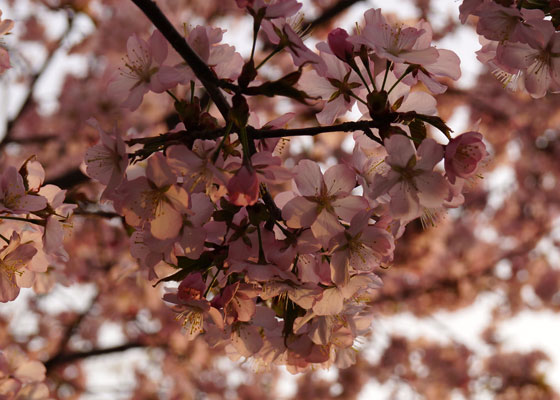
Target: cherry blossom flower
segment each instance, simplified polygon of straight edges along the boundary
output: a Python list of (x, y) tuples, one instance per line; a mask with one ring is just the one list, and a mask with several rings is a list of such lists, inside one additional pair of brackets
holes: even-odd
[(544, 41), (539, 47), (534, 48), (524, 43), (515, 43), (507, 42), (497, 47), (497, 60), (502, 64), (523, 71), (524, 84), (527, 91), (535, 98), (540, 98), (544, 96), (551, 85), (560, 85), (560, 39), (560, 32), (556, 32), (551, 22), (536, 28), (543, 34)]
[(323, 99), (323, 110), (316, 115), (317, 120), (320, 124), (327, 125), (332, 124), (337, 117), (351, 110), (356, 101), (352, 95), (354, 91), (362, 86), (361, 82), (357, 74), (351, 70), (349, 66), (331, 53), (331, 51), (326, 43), (322, 42), (316, 46), (320, 51), (321, 58), (323, 59), (325, 68), (319, 73), (314, 70), (305, 71), (302, 75), (300, 86), (309, 96)]
[(39, 361), (31, 360), (18, 348), (12, 346), (0, 351), (0, 397), (4, 399), (16, 399), (41, 400), (49, 398), (49, 390), (44, 381), (46, 374), (46, 367)]
[(160, 93), (175, 86), (178, 82), (172, 78), (177, 75), (171, 66), (162, 66), (168, 55), (168, 43), (161, 33), (156, 29), (147, 42), (140, 38), (135, 34), (128, 39), (127, 46), (127, 60), (125, 60), (125, 69), (122, 70), (119, 77), (109, 84), (108, 90), (123, 99), (122, 105), (133, 111), (139, 107), (145, 94), (149, 91)]
[(543, 44), (544, 37), (540, 30), (535, 28), (535, 25), (542, 26), (549, 23), (544, 21), (545, 14), (539, 9), (532, 10), (524, 9), (520, 10), (514, 7), (505, 7), (499, 4), (492, 2), (482, 4), (471, 14), (479, 16), (479, 20), (476, 29), (478, 34), (483, 35), (486, 39), (502, 42), (506, 41), (526, 43), (533, 47), (537, 47)]
[(128, 164), (128, 159), (125, 148), (125, 144), (115, 128), (111, 134), (107, 133), (101, 128), (96, 120), (90, 118), (89, 123), (98, 130), (100, 137), (100, 142), (87, 150), (84, 159), (87, 166), (86, 172), (89, 176), (107, 186), (100, 198), (109, 198), (122, 181)]
[(16, 281), (16, 275), (23, 273), (22, 269), (26, 267), (30, 261), (37, 252), (37, 249), (31, 244), (22, 244), (19, 233), (13, 232), (8, 244), (0, 250), (0, 302), (6, 302), (14, 300), (18, 296), (20, 289)]
[(312, 309), (315, 315), (336, 315), (341, 313), (345, 306), (345, 301), (361, 294), (366, 293), (379, 288), (382, 286), (382, 281), (376, 274), (360, 274), (351, 277), (346, 285), (337, 287), (337, 286), (328, 288), (324, 290), (321, 298), (317, 300)]
[[(271, 20), (264, 20), (262, 23), (262, 29), (272, 44), (284, 47), (290, 54), (295, 65), (299, 67), (305, 64), (313, 64), (318, 70), (323, 70), (324, 66), (322, 58), (307, 47), (298, 33), (299, 26), (301, 23), (301, 17), (296, 16), (289, 19), (283, 18), (279, 18)], [(292, 27), (293, 24), (296, 28)]]
[(196, 139), (191, 150), (185, 146), (179, 145), (169, 147), (167, 151), (167, 159), (169, 166), (173, 172), (177, 174), (183, 181), (187, 190), (191, 193), (196, 192), (204, 192), (209, 194), (214, 190), (216, 185), (225, 186), (229, 180), (229, 174), (222, 168), (224, 161), (222, 157), (218, 157), (217, 162), (213, 163), (212, 158), (216, 150), (216, 142), (212, 140), (204, 140)]
[(220, 294), (212, 301), (212, 305), (219, 309), (223, 309), (226, 323), (231, 324), (237, 321), (246, 322), (250, 321), (255, 314), (256, 310), (256, 298), (258, 295), (258, 290), (255, 285), (237, 282), (225, 287)]
[(166, 301), (174, 304), (173, 310), (179, 313), (176, 319), (182, 319), (182, 324), (190, 341), (204, 331), (206, 316), (210, 316), (210, 321), (220, 329), (223, 329), (223, 319), (221, 314), (216, 308), (212, 307), (208, 301), (203, 299), (206, 286), (200, 273), (192, 273), (183, 280), (177, 289), (177, 293), (167, 293), (162, 298)]
[(47, 205), (47, 201), (44, 197), (34, 194), (27, 194), (24, 183), (23, 178), (14, 166), (9, 166), (4, 171), (0, 179), (0, 211), (7, 211), (16, 214), (23, 214), (44, 209)]
[(374, 50), (377, 55), (397, 63), (407, 62), (413, 64), (424, 65), (434, 63), (438, 57), (438, 52), (435, 48), (430, 46), (426, 48), (416, 49), (414, 47), (417, 41), (425, 31), (411, 27), (391, 26), (382, 15), (380, 9), (369, 9), (364, 15), (366, 25), (362, 30), (361, 34), (353, 37), (350, 40), (357, 44), (363, 44)]
[(158, 239), (166, 239), (176, 237), (183, 224), (183, 214), (188, 214), (189, 195), (183, 187), (177, 184), (177, 176), (173, 174), (164, 157), (161, 153), (156, 153), (147, 160), (146, 176), (139, 177), (131, 181), (125, 181), (120, 187), (118, 192), (120, 196), (115, 200), (115, 207), (124, 213), (127, 223), (133, 226), (140, 226), (146, 222), (151, 222), (151, 234)]
[(374, 268), (380, 265), (383, 260), (391, 257), (395, 247), (392, 235), (385, 230), (369, 224), (369, 212), (360, 211), (352, 220), (348, 229), (334, 237), (332, 240), (336, 244), (333, 250), (331, 258), (331, 273), (333, 283), (339, 286), (344, 286), (348, 282), (351, 272), (372, 272)]
[[(199, 25), (188, 32), (186, 39), (188, 43), (200, 58), (215, 72), (217, 77), (233, 81), (240, 75), (243, 64), (243, 60), (240, 54), (235, 51), (235, 47), (225, 44), (220, 44), (223, 37), (224, 30), (208, 26), (201, 26)], [(173, 85), (177, 82), (187, 84), (191, 81), (199, 83), (199, 80), (191, 69), (177, 53), (173, 51), (171, 56), (174, 61), (176, 73), (170, 73), (161, 79), (168, 84)]]
[[(460, 59), (453, 51), (445, 49), (436, 49), (438, 56), (436, 60), (432, 63), (423, 65), (409, 64), (395, 64), (395, 75), (400, 76), (408, 70), (412, 72), (404, 78), (403, 82), (410, 86), (414, 85), (417, 81), (421, 81), (432, 93), (437, 94), (444, 93), (447, 87), (436, 80), (437, 77), (446, 77), (457, 81), (461, 77), (460, 63)], [(433, 37), (433, 32), (430, 24), (425, 21), (420, 21), (416, 26), (417, 29), (423, 31), (422, 35), (418, 38), (413, 47), (414, 50), (421, 50), (430, 48)]]
[(455, 138), (453, 138), (445, 148), (445, 164), (446, 176), (452, 184), (455, 184), (456, 177), (467, 179), (475, 175), (480, 163), (488, 154), (485, 145), (482, 140), (482, 135), (478, 132), (471, 131), (462, 134)]
[[(43, 234), (43, 248), (46, 253), (56, 256), (65, 261), (68, 261), (68, 255), (63, 246), (64, 231), (62, 222), (67, 223), (77, 205), (73, 204), (64, 203), (66, 191), (61, 189), (54, 185), (44, 185), (38, 193), (47, 199), (49, 207), (54, 213), (47, 217), (45, 228)], [(58, 219), (63, 218), (63, 222)]]
[(356, 213), (367, 208), (368, 204), (364, 198), (350, 194), (355, 186), (355, 174), (349, 167), (342, 165), (336, 165), (329, 168), (323, 176), (318, 165), (310, 160), (302, 160), (295, 169), (295, 182), (301, 196), (296, 196), (285, 204), (282, 210), (282, 215), (289, 227), (294, 228), (310, 227), (315, 236), (326, 248), (332, 236), (345, 230), (339, 222), (339, 217), (346, 221), (350, 221)]
[(369, 195), (374, 199), (383, 194), (388, 192), (390, 196), (390, 209), (392, 217), (409, 221), (421, 215), (424, 208), (440, 208), (449, 194), (449, 185), (441, 173), (433, 171), (434, 167), (443, 157), (443, 147), (430, 138), (424, 140), (416, 152), (410, 139), (402, 135), (394, 135), (384, 141), (388, 154), (384, 162), (391, 168), (386, 174), (376, 174), (371, 185), (371, 191)]

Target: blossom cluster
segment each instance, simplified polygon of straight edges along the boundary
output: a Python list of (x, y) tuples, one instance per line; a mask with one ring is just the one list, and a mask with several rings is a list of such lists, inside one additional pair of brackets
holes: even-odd
[(501, 2), (489, 0), (465, 0), (460, 8), (462, 22), (464, 23), (469, 15), (478, 16), (476, 32), (482, 36), (481, 42), (483, 46), (477, 55), (480, 61), (486, 63), (492, 67), (496, 76), (509, 88), (514, 89), (526, 90), (533, 98), (540, 98), (545, 96), (548, 90), (556, 91), (560, 90), (560, 34), (557, 30), (559, 26), (560, 5), (557, 1), (543, 2), (527, 2), (519, 1)]
[[(131, 252), (156, 280), (180, 282), (177, 288), (168, 288), (162, 299), (171, 304), (190, 339), (202, 334), (210, 345), (224, 345), (231, 357), (251, 357), (260, 364), (284, 364), (294, 373), (312, 365), (345, 367), (354, 362), (356, 337), (366, 333), (372, 320), (367, 301), (383, 283), (375, 271), (392, 263), (394, 249), (407, 224), (418, 217), (429, 218), (444, 209), (461, 205), (465, 180), (474, 178), (487, 154), (480, 132), (467, 132), (454, 138), (437, 113), (435, 95), (447, 90), (440, 78), (457, 79), (460, 75), (458, 57), (451, 51), (432, 47), (432, 29), (424, 20), (412, 27), (389, 23), (378, 9), (365, 12), (365, 23), (353, 35), (337, 28), (313, 51), (305, 45), (295, 21), (301, 4), (294, 0), (260, 1), (236, 1), (255, 18), (255, 34), (261, 30), (277, 52), (287, 50), (298, 70), (276, 81), (262, 84), (252, 56), (247, 62), (229, 45), (221, 43), (222, 29), (197, 26), (184, 38), (223, 87), (229, 110), (223, 121), (201, 108), (197, 91), (203, 84), (196, 70), (170, 53), (163, 35), (157, 29), (147, 41), (133, 35), (129, 40), (125, 67), (109, 87), (120, 94), (124, 106), (136, 110), (147, 91), (172, 94), (181, 122), (175, 130), (159, 136), (125, 141), (116, 129), (109, 133), (96, 124), (101, 141), (86, 153), (87, 174), (107, 186), (101, 197), (111, 201), (131, 229)], [(287, 168), (278, 150), (283, 128), (295, 118), (291, 112), (262, 126), (248, 104), (246, 96), (289, 96), (301, 102), (312, 101), (322, 110), (315, 115), (320, 126), (329, 126), (357, 105), (363, 117), (353, 124), (355, 147), (350, 162), (326, 166), (304, 158), (293, 168)], [(429, 124), (442, 131), (449, 141), (444, 145), (427, 136)], [(163, 262), (176, 268), (175, 274), (159, 277), (155, 268)], [(182, 100), (170, 91), (184, 86), (192, 93)]]
[[(45, 174), (42, 165), (31, 156), (18, 170), (13, 166), (4, 166), (0, 179), (0, 240), (4, 243), (0, 250), (0, 302), (13, 301), (18, 295), (22, 287), (33, 287), (38, 292), (43, 292), (55, 283), (46, 273), (50, 267), (68, 260), (68, 256), (63, 246), (64, 230), (63, 226), (67, 225), (76, 205), (64, 203), (66, 191), (54, 185), (44, 185)], [(9, 56), (6, 50), (0, 46), (0, 74), (10, 67)], [(13, 20), (0, 20), (0, 36), (9, 32), (13, 26)]]
[(70, 227), (70, 218), (76, 205), (64, 203), (66, 191), (52, 184), (43, 185), (45, 174), (39, 162), (29, 158), (19, 170), (12, 166), (5, 167), (0, 178), (0, 238), (5, 244), (0, 250), (0, 302), (12, 301), (17, 297), (22, 287), (33, 287), (38, 292), (43, 292), (54, 283), (48, 273), (49, 267), (59, 265), (68, 260), (68, 255), (63, 246), (65, 226)]
[(49, 390), (47, 386), (44, 382), (46, 374), (46, 368), (41, 362), (33, 360), (29, 360), (23, 351), (16, 347), (10, 347), (0, 352), (0, 397), (4, 399), (18, 399), (43, 400), (49, 398)]

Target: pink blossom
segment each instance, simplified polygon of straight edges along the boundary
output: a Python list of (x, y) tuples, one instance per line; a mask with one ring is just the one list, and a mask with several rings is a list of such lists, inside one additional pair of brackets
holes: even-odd
[(47, 205), (47, 201), (44, 197), (34, 194), (27, 194), (24, 183), (23, 178), (14, 166), (9, 166), (4, 171), (0, 179), (0, 211), (7, 211), (16, 214), (23, 214), (44, 209)]
[(304, 309), (308, 310), (313, 306), (315, 299), (319, 297), (321, 293), (320, 288), (314, 284), (308, 283), (302, 285), (298, 285), (290, 281), (273, 281), (264, 283), (262, 289), (260, 296), (261, 300), (267, 300), (282, 294), (286, 294), (290, 300), (297, 304)]
[(354, 215), (368, 206), (367, 201), (362, 197), (349, 194), (354, 189), (356, 180), (354, 171), (344, 165), (335, 165), (322, 174), (318, 165), (310, 160), (302, 160), (295, 169), (295, 183), (301, 195), (295, 197), (284, 205), (282, 215), (289, 227), (294, 228), (311, 227), (314, 236), (320, 241), (323, 246), (327, 247), (330, 240), (336, 234), (344, 231), (344, 227), (339, 222), (339, 217), (346, 221), (350, 221)]
[(250, 284), (236, 282), (227, 286), (222, 290), (221, 294), (212, 301), (213, 306), (219, 308), (223, 308), (226, 322), (230, 324), (237, 321), (246, 322), (250, 321), (255, 314), (256, 310), (256, 298), (258, 294), (257, 287)]
[(384, 162), (391, 168), (387, 173), (375, 175), (371, 185), (371, 191), (367, 194), (373, 199), (386, 193), (390, 194), (390, 209), (392, 217), (409, 221), (421, 215), (424, 208), (440, 208), (449, 194), (449, 185), (441, 173), (433, 171), (434, 167), (443, 157), (443, 147), (432, 139), (425, 139), (419, 147), (417, 155), (411, 140), (403, 135), (394, 135), (384, 141), (388, 154)]
[(324, 68), (320, 71), (310, 70), (303, 72), (300, 82), (300, 86), (309, 96), (323, 99), (323, 109), (316, 116), (318, 122), (323, 125), (328, 125), (333, 123), (337, 117), (351, 110), (357, 99), (351, 96), (354, 91), (362, 86), (361, 82), (357, 74), (345, 63), (332, 54), (327, 44), (322, 42), (317, 45), (320, 52)]
[(46, 369), (44, 364), (39, 361), (29, 359), (27, 355), (17, 347), (9, 347), (0, 351), (0, 396), (2, 399), (33, 400), (41, 400), (49, 398), (49, 390), (44, 381), (46, 374)]
[(460, 20), (463, 25), (466, 21), (469, 15), (473, 14), (481, 5), (485, 3), (486, 0), (464, 0), (459, 8), (460, 14)]
[(127, 60), (125, 60), (125, 69), (121, 71), (120, 76), (115, 80), (109, 84), (108, 91), (123, 98), (123, 106), (128, 108), (133, 111), (139, 107), (145, 94), (150, 90), (157, 93), (161, 93), (175, 86), (177, 82), (167, 78), (174, 73), (171, 67), (163, 66), (164, 61), (167, 57), (168, 49), (168, 43), (161, 33), (156, 29), (147, 42), (140, 38), (135, 34), (128, 39), (127, 46)]
[(23, 273), (22, 269), (26, 267), (38, 250), (32, 244), (21, 244), (21, 240), (19, 234), (13, 232), (11, 237), (9, 243), (0, 250), (0, 302), (6, 302), (14, 300), (18, 296), (20, 289), (16, 281), (16, 275)]
[[(399, 64), (395, 64), (395, 72), (397, 76), (402, 75), (408, 68), (412, 68), (412, 72), (404, 78), (403, 82), (410, 86), (416, 83), (418, 80), (425, 84), (430, 91), (435, 94), (444, 93), (447, 87), (435, 79), (439, 77), (446, 77), (455, 80), (459, 79), (461, 75), (460, 64), (460, 59), (453, 51), (444, 49), (436, 49), (438, 53), (437, 59), (432, 63), (426, 64), (422, 66), (415, 65)], [(421, 50), (430, 48), (433, 37), (433, 32), (430, 24), (425, 21), (420, 21), (415, 27), (424, 32), (418, 39), (412, 48), (415, 50)]]
[(514, 70), (509, 72), (514, 72), (521, 69), (526, 90), (535, 98), (540, 98), (544, 96), (551, 85), (560, 85), (560, 39), (560, 32), (556, 32), (551, 22), (547, 21), (547, 23), (537, 28), (543, 36), (544, 40), (542, 44), (534, 48), (524, 43), (516, 43), (506, 42), (498, 46), (497, 51), (497, 59), (499, 63)]
[(295, 14), (303, 5), (296, 0), (273, 0), (269, 1), (265, 0), (254, 0), (253, 6), (256, 12), (264, 7), (266, 10), (263, 18), (269, 19), (282, 18), (287, 18)]
[(376, 274), (362, 274), (352, 276), (346, 285), (338, 287), (331, 287), (324, 290), (321, 298), (317, 300), (313, 307), (313, 311), (315, 315), (336, 315), (341, 313), (345, 306), (345, 301), (361, 294), (369, 292), (378, 289), (383, 285), (381, 280)]
[(364, 16), (366, 24), (360, 35), (353, 37), (350, 40), (357, 44), (363, 44), (374, 50), (377, 55), (397, 63), (407, 62), (413, 64), (425, 65), (434, 63), (438, 57), (438, 53), (434, 46), (421, 49), (414, 49), (416, 42), (422, 35), (425, 31), (410, 27), (391, 26), (382, 15), (380, 9), (371, 9), (366, 12)]
[(467, 179), (475, 174), (481, 162), (488, 154), (485, 145), (482, 140), (482, 135), (478, 132), (471, 131), (462, 134), (451, 140), (445, 149), (445, 165), (446, 175), (451, 183), (454, 184), (457, 177)]
[(331, 270), (332, 282), (340, 286), (347, 284), (350, 274), (354, 272), (371, 272), (376, 267), (380, 265), (384, 258), (391, 258), (395, 247), (394, 242), (394, 238), (385, 230), (369, 224), (369, 216), (370, 212), (360, 211), (352, 220), (349, 228), (345, 231), (334, 237), (333, 242), (337, 244), (333, 250), (331, 261)]
[(115, 128), (111, 134), (104, 131), (95, 119), (90, 119), (88, 122), (98, 130), (100, 137), (100, 142), (87, 150), (84, 158), (87, 166), (86, 171), (89, 176), (107, 186), (101, 197), (109, 198), (114, 191), (122, 181), (128, 164), (128, 159), (125, 148), (125, 143)]
[(115, 207), (123, 212), (128, 223), (133, 226), (140, 226), (147, 222), (151, 223), (150, 233), (158, 239), (169, 239), (177, 236), (183, 224), (183, 214), (188, 214), (189, 195), (183, 187), (177, 184), (177, 177), (172, 172), (161, 153), (155, 153), (148, 161), (148, 165), (146, 169), (146, 176), (137, 178), (131, 181), (125, 181), (117, 192), (121, 195), (115, 199)]
[[(235, 51), (235, 47), (225, 44), (220, 44), (223, 37), (224, 30), (208, 26), (202, 26), (198, 25), (189, 32), (186, 38), (187, 42), (195, 52), (215, 73), (217, 77), (221, 79), (234, 80), (240, 75), (243, 64), (243, 59), (240, 54)], [(162, 77), (162, 81), (171, 85), (178, 83), (188, 84), (191, 81), (198, 82), (196, 75), (180, 56), (176, 52), (172, 52), (172, 58), (176, 64), (174, 68), (175, 72), (166, 71), (168, 74)]]
[(212, 323), (219, 329), (223, 329), (223, 318), (220, 312), (216, 308), (212, 307), (208, 301), (203, 299), (206, 286), (203, 281), (200, 273), (193, 273), (186, 277), (179, 286), (176, 293), (168, 293), (163, 296), (163, 300), (175, 304), (172, 309), (179, 313), (176, 319), (182, 319), (182, 323), (189, 340), (194, 339), (199, 334), (204, 332), (205, 324), (209, 324), (204, 317), (209, 316)]
[[(43, 234), (43, 248), (46, 253), (59, 257), (61, 260), (68, 261), (68, 255), (63, 246), (64, 231), (63, 227), (63, 223), (67, 223), (77, 205), (73, 204), (64, 203), (66, 191), (61, 189), (54, 185), (47, 185), (42, 187), (39, 193), (47, 199), (49, 207), (55, 213), (47, 218), (45, 228)], [(62, 222), (58, 219), (63, 218)]]
[[(283, 46), (290, 54), (295, 65), (299, 67), (305, 64), (312, 64), (321, 70), (324, 68), (322, 59), (305, 45), (302, 39), (290, 24), (290, 20), (286, 20), (284, 17), (272, 20), (264, 20), (261, 27), (271, 42), (276, 45)], [(298, 24), (297, 20), (294, 24)]]
[(183, 180), (186, 188), (189, 192), (202, 192), (209, 193), (215, 190), (216, 185), (225, 186), (229, 180), (229, 174), (222, 168), (224, 161), (222, 157), (218, 157), (215, 164), (211, 161), (216, 149), (216, 142), (211, 140), (204, 140), (196, 139), (191, 150), (185, 146), (181, 145), (175, 145), (170, 147), (167, 151), (167, 159), (170, 169)]
[(545, 14), (539, 9), (531, 10), (526, 9), (520, 10), (514, 7), (505, 7), (499, 4), (492, 2), (488, 2), (483, 4), (472, 13), (480, 17), (477, 26), (477, 33), (488, 39), (501, 42), (505, 41), (526, 43), (533, 47), (542, 46), (544, 37), (541, 31), (535, 27), (542, 26), (549, 23), (544, 21)]

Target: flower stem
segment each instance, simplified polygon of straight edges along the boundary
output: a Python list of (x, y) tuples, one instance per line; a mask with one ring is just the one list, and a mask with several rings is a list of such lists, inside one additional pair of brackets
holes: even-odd
[(391, 87), (387, 93), (388, 94), (392, 93), (391, 92), (406, 76), (407, 75), (412, 71), (410, 70), (412, 69), (408, 68), (407, 69), (401, 76)]
[(388, 75), (389, 70), (391, 65), (391, 61), (387, 60), (386, 68), (384, 77), (381, 89), (381, 91), (383, 91), (385, 87), (386, 82)]
[(212, 156), (212, 163), (215, 164), (219, 156), (219, 154), (232, 129), (233, 123), (234, 122), (230, 121), (227, 126), (224, 135), (217, 148)]
[(167, 93), (172, 97), (175, 102), (179, 102), (179, 100), (170, 90), (166, 90), (166, 94)]
[(0, 219), (13, 220), (19, 221), (26, 222), (42, 226), (45, 226), (45, 221), (38, 219), (28, 219), (19, 217), (5, 216), (0, 216)]
[(276, 54), (281, 51), (284, 47), (285, 46), (278, 46), (264, 59), (257, 65), (256, 70), (257, 70), (261, 67), (270, 59)]

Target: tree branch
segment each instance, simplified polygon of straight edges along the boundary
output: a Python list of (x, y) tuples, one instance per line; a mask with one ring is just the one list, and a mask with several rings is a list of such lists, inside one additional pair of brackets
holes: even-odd
[(44, 364), (48, 371), (57, 366), (70, 363), (91, 357), (121, 352), (134, 348), (147, 347), (148, 345), (143, 343), (137, 342), (132, 342), (123, 345), (111, 347), (100, 349), (94, 349), (87, 351), (83, 352), (61, 353), (46, 361)]
[(229, 111), (230, 107), (218, 86), (219, 81), (213, 72), (188, 44), (158, 7), (154, 1), (150, 0), (132, 0), (164, 36), (175, 50), (177, 51), (190, 67), (206, 89), (225, 120), (228, 120)]
[[(364, 131), (374, 128), (379, 128), (384, 126), (388, 123), (385, 121), (363, 120), (365, 121), (353, 121), (327, 126), (320, 126), (305, 128), (283, 129), (257, 129), (251, 126), (247, 126), (247, 130), (250, 139), (256, 140), (261, 139), (301, 136), (315, 136), (322, 133), (333, 132), (341, 132)], [(211, 131), (183, 131), (164, 133), (157, 136), (142, 138), (128, 140), (126, 143), (131, 146), (137, 144), (142, 144), (146, 146), (161, 146), (193, 140), (193, 138), (205, 140), (212, 140), (224, 135), (225, 128)], [(398, 117), (398, 113), (390, 113), (387, 120)], [(382, 140), (374, 136), (372, 139), (381, 144)]]
[(20, 108), (15, 116), (8, 120), (4, 137), (0, 140), (0, 150), (13, 140), (12, 136), (13, 134), (13, 129), (18, 121), (29, 107), (32, 103), (34, 91), (38, 81), (47, 69), (53, 59), (55, 54), (60, 48), (62, 44), (71, 31), (73, 27), (74, 18), (70, 15), (68, 15), (68, 25), (65, 31), (58, 41), (56, 45), (52, 47), (47, 56), (45, 61), (41, 67), (31, 78), (28, 92), (25, 99)]

